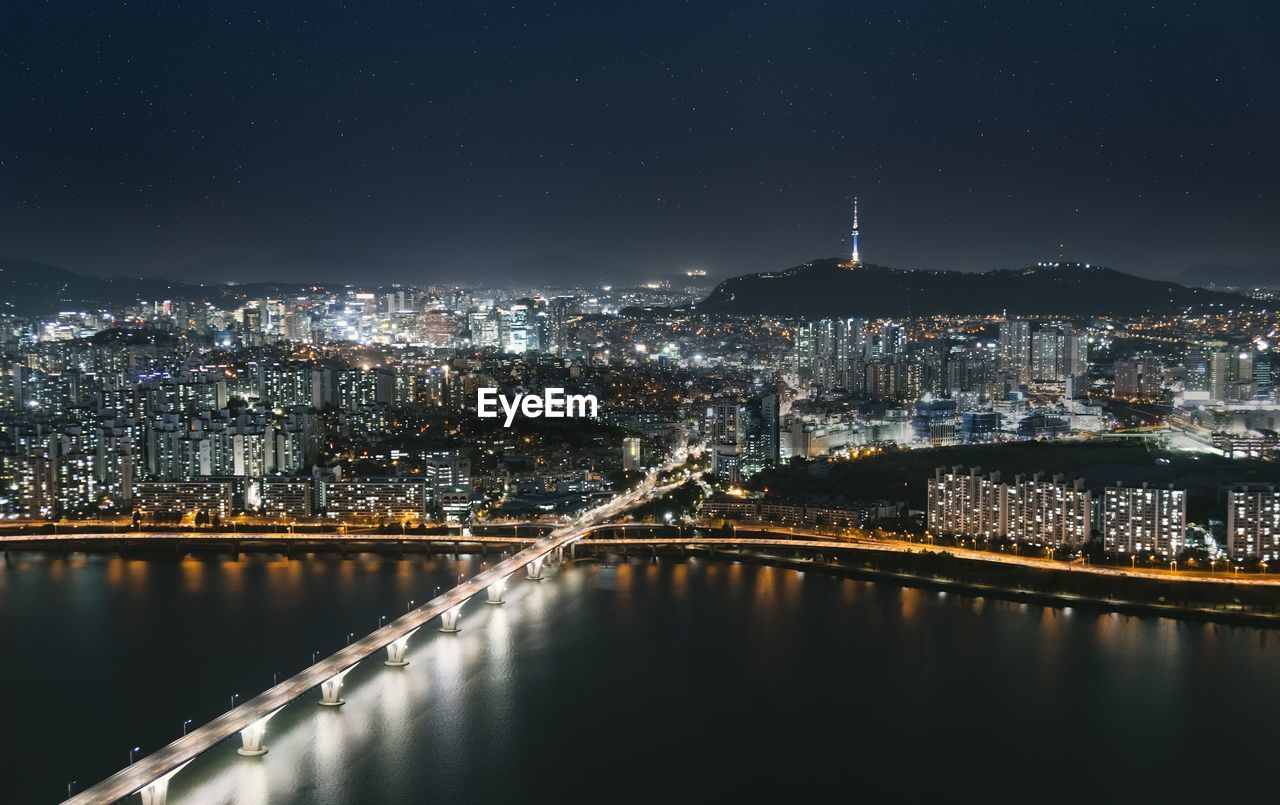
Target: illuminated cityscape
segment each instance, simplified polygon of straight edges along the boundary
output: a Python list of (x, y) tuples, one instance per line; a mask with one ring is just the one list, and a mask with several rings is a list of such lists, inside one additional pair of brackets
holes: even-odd
[[(1064, 799), (1203, 801), (1230, 761), (1265, 770), (1280, 603), (1280, 296), (1273, 145), (1276, 14), (1270, 8), (1026, 9), (717, 8), (660, 4), (650, 11), (545, 6), (264, 9), (14, 8), (0, 17), (14, 66), (0, 86), (15, 121), (0, 134), (0, 631), (15, 746), (0, 802), (310, 803), (741, 799), (934, 798), (979, 785), (999, 802), (1039, 797), (1050, 773)], [(1124, 745), (1127, 764), (1079, 775), (1065, 766)], [(1189, 782), (1167, 767), (1172, 756), (1204, 764)]]

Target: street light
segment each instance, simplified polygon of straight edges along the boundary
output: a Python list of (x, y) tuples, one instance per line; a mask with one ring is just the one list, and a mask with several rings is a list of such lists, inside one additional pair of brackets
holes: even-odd
[(412, 610), (414, 606), (415, 602), (414, 600), (410, 600), (407, 605), (406, 612), (408, 612)]
[(193, 719), (188, 719), (183, 722), (182, 727), (182, 733), (184, 736), (187, 734), (188, 726), (192, 723)]
[(129, 749), (129, 765), (132, 765), (134, 762), (134, 754), (140, 751), (140, 746), (135, 746)]
[(72, 795), (72, 788), (77, 781), (73, 780), (67, 783), (67, 794), (68, 800)]

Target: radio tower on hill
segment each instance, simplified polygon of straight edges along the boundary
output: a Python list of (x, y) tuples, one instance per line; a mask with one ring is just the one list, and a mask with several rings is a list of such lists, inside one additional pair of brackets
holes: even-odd
[(853, 216), (851, 234), (851, 249), (850, 266), (856, 266), (860, 264), (859, 243), (858, 197), (855, 196), (853, 202)]

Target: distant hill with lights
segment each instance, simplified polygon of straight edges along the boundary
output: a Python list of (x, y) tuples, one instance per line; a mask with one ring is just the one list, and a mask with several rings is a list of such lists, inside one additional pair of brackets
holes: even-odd
[(298, 284), (267, 282), (230, 285), (203, 285), (156, 277), (99, 277), (83, 275), (41, 262), (0, 256), (0, 313), (31, 314), (45, 314), (53, 312), (93, 310), (133, 304), (141, 300), (156, 301), (170, 299), (209, 299), (224, 306), (233, 306), (245, 299), (261, 297), (270, 293), (297, 292)]
[(1201, 264), (1189, 268), (1177, 274), (1176, 278), (1180, 281), (1188, 284), (1211, 288), (1252, 288), (1275, 289), (1280, 288), (1280, 265), (1268, 266), (1247, 266), (1216, 264)]
[(812, 261), (789, 269), (735, 277), (721, 282), (697, 308), (715, 312), (782, 316), (827, 317), (903, 317), (945, 314), (990, 314), (1086, 316), (1164, 313), (1219, 304), (1235, 308), (1256, 306), (1256, 302), (1244, 296), (1133, 276), (1112, 269), (1075, 264), (1047, 264), (1018, 269), (972, 273), (905, 270), (867, 264), (852, 266), (833, 258)]

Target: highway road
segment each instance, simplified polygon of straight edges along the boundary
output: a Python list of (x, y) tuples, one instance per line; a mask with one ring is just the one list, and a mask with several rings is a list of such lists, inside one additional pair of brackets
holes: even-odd
[(116, 802), (175, 772), (196, 757), (248, 728), (327, 681), (399, 640), (407, 638), (420, 628), (532, 562), (582, 537), (594, 525), (668, 491), (678, 484), (659, 487), (656, 483), (658, 472), (685, 462), (683, 449), (667, 467), (651, 472), (637, 488), (591, 510), (509, 558), (500, 562), (414, 610), (236, 707), (66, 801), (78, 805)]
[(1077, 573), (1178, 582), (1198, 582), (1233, 585), (1274, 587), (1280, 584), (1280, 573), (1238, 575), (1198, 571), (1116, 567), (1112, 566), (1077, 564), (1039, 557), (1014, 555), (956, 547), (863, 537), (837, 536), (802, 528), (755, 523), (744, 523), (738, 525), (737, 531), (754, 533), (785, 532), (787, 537), (712, 537), (660, 536), (620, 539), (589, 537), (593, 543), (642, 546), (653, 545), (734, 546), (761, 548), (816, 548), (906, 553), (945, 552), (958, 557), (979, 561)]

